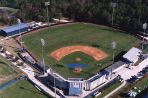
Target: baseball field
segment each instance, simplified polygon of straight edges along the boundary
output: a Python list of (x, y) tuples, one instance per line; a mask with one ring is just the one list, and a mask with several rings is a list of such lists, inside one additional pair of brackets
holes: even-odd
[[(112, 40), (117, 42), (117, 46), (115, 50), (115, 56), (116, 56), (121, 53), (128, 50), (139, 42), (139, 40), (133, 36), (130, 35), (107, 27), (99, 26), (93, 24), (81, 23), (76, 23), (74, 24), (69, 24), (60, 26), (56, 26), (37, 32), (28, 34), (23, 36), (23, 41), (25, 46), (32, 52), (34, 56), (40, 60), (42, 60), (42, 50), (40, 40), (42, 37), (45, 41), (45, 45), (43, 49), (43, 53), (45, 60), (45, 64), (50, 67), (58, 73), (65, 77), (66, 78), (85, 78), (85, 79), (95, 74), (101, 70), (102, 69), (108, 66), (112, 63), (112, 55), (113, 51), (111, 47)], [(70, 64), (81, 64), (86, 65), (82, 67), (84, 68), (79, 68), (81, 66), (77, 66), (78, 68), (72, 68), (68, 66)]]

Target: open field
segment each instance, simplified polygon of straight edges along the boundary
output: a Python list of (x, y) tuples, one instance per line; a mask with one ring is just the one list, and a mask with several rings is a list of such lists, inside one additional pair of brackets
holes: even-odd
[(21, 81), (15, 83), (1, 91), (0, 92), (0, 98), (49, 98), (47, 97), (42, 93), (38, 91), (34, 86), (33, 88), (33, 85), (29, 83), (29, 82), (25, 80), (21, 80)]
[(0, 85), (3, 84), (3, 83), (8, 81), (14, 78), (17, 74), (13, 69), (14, 68), (12, 68), (10, 63), (6, 61), (5, 60), (4, 58), (0, 57)]
[[(76, 23), (77, 24), (72, 24), (61, 26), (54, 27), (35, 33), (29, 34), (23, 37), (23, 41), (26, 46), (37, 58), (41, 60), (42, 54), (41, 49), (40, 38), (44, 38), (45, 40), (44, 52), (45, 62), (47, 66), (51, 67), (57, 72), (65, 77), (65, 78), (70, 77), (75, 77), (79, 78), (80, 77), (87, 78), (94, 74), (95, 74), (100, 70), (110, 65), (112, 61), (112, 54), (113, 50), (111, 48), (111, 42), (116, 40), (117, 44), (117, 49), (115, 50), (115, 54), (117, 55), (122, 52), (128, 50), (139, 42), (140, 41), (136, 38), (132, 36), (118, 31), (112, 30), (106, 27), (100, 27), (92, 24)], [(71, 46), (74, 45), (82, 45), (94, 47), (103, 51), (109, 56), (101, 61), (97, 61), (92, 58), (87, 59), (87, 57), (83, 56), (81, 63), (87, 64), (87, 67), (82, 70), (84, 71), (78, 74), (74, 73), (72, 73), (74, 72), (65, 65), (66, 64), (71, 63), (78, 63), (73, 60), (71, 61), (70, 59), (74, 59), (74, 55), (76, 57), (81, 55), (81, 52), (79, 55), (77, 52), (70, 54), (72, 56), (65, 56), (61, 61), (57, 61), (52, 57), (50, 55), (52, 52), (60, 48), (67, 46)], [(101, 66), (97, 66), (97, 64), (101, 64)], [(55, 65), (63, 65), (65, 66), (57, 66)], [(88, 60), (83, 60), (86, 59)]]

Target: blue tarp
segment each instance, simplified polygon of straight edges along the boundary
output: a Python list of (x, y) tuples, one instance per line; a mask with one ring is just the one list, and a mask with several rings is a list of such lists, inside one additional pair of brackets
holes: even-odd
[(83, 68), (87, 66), (86, 64), (68, 64), (66, 65), (70, 68), (74, 68), (78, 67)]
[(0, 90), (2, 90), (7, 87), (18, 81), (19, 81), (19, 79), (15, 79), (11, 81), (1, 86), (0, 85)]
[(69, 87), (69, 95), (77, 96), (82, 94), (82, 89), (80, 88), (75, 87), (71, 87), (70, 89)]
[(29, 27), (30, 26), (25, 23), (20, 23), (22, 24), (19, 24), (7, 27), (1, 30), (4, 31), (1, 33), (5, 36), (10, 36), (18, 33), (21, 32), (27, 31)]
[(20, 77), (10, 81), (0, 86), (0, 90), (2, 90), (15, 83), (21, 80), (22, 79), (26, 78), (26, 76), (24, 75)]

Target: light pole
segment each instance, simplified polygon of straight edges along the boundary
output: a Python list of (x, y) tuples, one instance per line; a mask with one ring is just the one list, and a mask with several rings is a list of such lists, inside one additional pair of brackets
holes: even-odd
[(45, 4), (47, 12), (47, 17), (48, 27), (49, 25), (49, 14), (48, 7), (50, 4), (49, 0), (48, 2), (45, 2)]
[(18, 17), (17, 20), (17, 21), (19, 25), (19, 39), (21, 46), (22, 49), (22, 45), (23, 41), (22, 43), (22, 37), (20, 29), (21, 21)]
[(147, 23), (144, 23), (143, 26), (144, 34), (143, 32), (143, 37), (142, 46), (142, 50), (144, 50), (145, 38), (144, 40), (145, 35), (145, 31), (147, 28)]
[(116, 5), (116, 2), (111, 2), (111, 5), (113, 9), (112, 10), (112, 27), (114, 24), (114, 13)]
[[(112, 66), (114, 63), (115, 53), (115, 50), (117, 45), (116, 41), (114, 41), (111, 43), (111, 47), (113, 51), (113, 55), (112, 60), (113, 58), (112, 62)], [(111, 79), (112, 77), (112, 67), (111, 68)]]
[(43, 48), (45, 44), (45, 42), (43, 38), (40, 39), (40, 40), (42, 48), (42, 60), (44, 68), (44, 76), (45, 74), (45, 66), (44, 57), (44, 53), (43, 55), (44, 49)]

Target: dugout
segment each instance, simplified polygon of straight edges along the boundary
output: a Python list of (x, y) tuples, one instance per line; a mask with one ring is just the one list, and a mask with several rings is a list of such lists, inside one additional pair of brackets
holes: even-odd
[(20, 23), (22, 24), (18, 24), (14, 25), (4, 28), (0, 31), (0, 35), (5, 36), (11, 36), (17, 34), (19, 34), (19, 32), (23, 32), (28, 31), (29, 27), (30, 26), (26, 23)]

